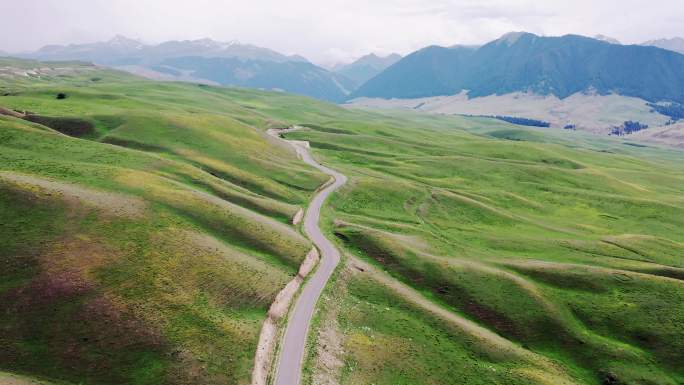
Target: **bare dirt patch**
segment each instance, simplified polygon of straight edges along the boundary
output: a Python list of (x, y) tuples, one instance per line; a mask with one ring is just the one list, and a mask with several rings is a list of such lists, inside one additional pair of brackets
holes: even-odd
[(301, 222), (304, 216), (304, 210), (300, 208), (297, 212), (293, 217), (292, 220), (292, 224), (296, 226), (297, 225)]
[(0, 384), (3, 385), (52, 385), (51, 383), (40, 380), (25, 377), (9, 373), (0, 373)]
[(23, 119), (26, 115), (22, 113), (2, 107), (0, 107), (0, 115), (10, 116), (13, 117)]

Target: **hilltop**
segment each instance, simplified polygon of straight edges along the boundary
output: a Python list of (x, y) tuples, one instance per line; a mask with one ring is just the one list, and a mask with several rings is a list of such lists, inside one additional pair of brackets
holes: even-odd
[(665, 49), (684, 54), (684, 38), (678, 37), (667, 39), (661, 39), (653, 40), (642, 43), (643, 46), (653, 46)]
[(392, 65), (399, 61), (402, 57), (397, 54), (391, 54), (383, 57), (373, 54), (368, 54), (349, 64), (341, 66), (335, 69), (335, 72), (343, 75), (355, 82), (357, 87), (362, 85)]

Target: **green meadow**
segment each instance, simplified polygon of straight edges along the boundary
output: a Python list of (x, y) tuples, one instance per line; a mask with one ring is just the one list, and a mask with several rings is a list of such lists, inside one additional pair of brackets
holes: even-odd
[(487, 119), (422, 115), (405, 112), (355, 110), (281, 93), (151, 81), (78, 63), (41, 63), (1, 59), (0, 64), (0, 107), (26, 113), (25, 119), (0, 115), (0, 261), (0, 370), (61, 384), (249, 384), (259, 329), (277, 292), (292, 278), (311, 244), (288, 221), (327, 178), (301, 163), (290, 148), (264, 134), (267, 128), (301, 124), (307, 129), (287, 135), (289, 139), (309, 140), (318, 161), (344, 173), (351, 179), (329, 202), (322, 225), (346, 256), (321, 301), (310, 341), (304, 380), (309, 383), (376, 384), (678, 384), (684, 380), (684, 152), (573, 132), (525, 128)]
[[(485, 383), (679, 384), (684, 380), (684, 335), (681, 327), (684, 323), (684, 176), (681, 153), (618, 140), (557, 131), (535, 130), (504, 125), (497, 122), (453, 117), (428, 117), (409, 113), (352, 111), (360, 115), (315, 122), (310, 131), (288, 134), (292, 138), (309, 141), (322, 161), (350, 176), (350, 182), (331, 203), (328, 228), (351, 257), (364, 260), (389, 276), (421, 293), (424, 299), (489, 329), (521, 349), (526, 358), (498, 357), (498, 352), (468, 341), (477, 332), (453, 334), (447, 321), (439, 328), (420, 306), (406, 304), (404, 299), (371, 273), (342, 267), (336, 289), (331, 288), (319, 319), (334, 313), (339, 330), (343, 365), (336, 374), (342, 383), (408, 384)], [(313, 366), (317, 357), (314, 340), (309, 365)], [(558, 373), (546, 376), (550, 364)]]
[[(1, 329), (0, 369), (64, 383), (112, 384), (209, 383), (249, 384), (259, 330), (274, 297), (295, 274), (311, 244), (288, 222), (325, 178), (301, 164), (292, 150), (273, 142), (261, 129), (277, 123), (235, 100), (242, 91), (214, 90), (192, 85), (148, 82), (131, 76), (73, 64), (57, 76), (1, 77), (2, 107), (29, 112), (40, 118), (29, 120), (0, 116), (0, 257), (3, 267), (0, 277)], [(79, 138), (62, 134), (75, 126), (88, 128)], [(66, 99), (56, 99), (58, 93), (66, 94)]]

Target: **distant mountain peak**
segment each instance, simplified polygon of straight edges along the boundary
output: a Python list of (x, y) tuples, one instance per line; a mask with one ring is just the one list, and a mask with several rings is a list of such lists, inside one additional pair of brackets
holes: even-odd
[(660, 48), (669, 50), (684, 54), (684, 38), (678, 37), (672, 38), (667, 38), (652, 40), (643, 43), (640, 45), (649, 46), (654, 46)]
[(237, 40), (231, 40), (227, 42), (217, 41), (210, 38), (203, 38), (201, 39), (193, 40), (188, 42), (196, 45), (204, 47), (210, 49), (226, 49), (235, 46), (240, 46), (244, 45)]
[(285, 55), (271, 49), (248, 44), (243, 44), (236, 40), (228, 41), (218, 41), (207, 37), (203, 38), (167, 41), (148, 45), (136, 40), (118, 35), (108, 40), (83, 44), (74, 44), (67, 46), (46, 46), (35, 52), (21, 55), (26, 58), (55, 61), (64, 60), (78, 60), (115, 68), (160, 80), (173, 80), (267, 89), (277, 89), (327, 100), (340, 101), (357, 85), (345, 77), (315, 66), (303, 57), (295, 55)]
[(402, 59), (401, 55), (394, 53), (385, 56), (381, 56), (375, 53), (369, 53), (349, 64), (339, 66), (335, 68), (335, 72), (343, 75), (354, 81), (357, 85), (361, 85), (395, 63)]
[(371, 53), (361, 57), (352, 63), (350, 64), (368, 64), (377, 67), (385, 67), (388, 62), (395, 62), (401, 59), (401, 55), (394, 53), (385, 56), (381, 56), (375, 53)]
[(481, 47), (481, 45), (475, 45), (459, 44), (455, 44), (450, 46), (449, 46), (446, 48), (453, 49), (473, 49), (473, 50), (477, 49)]
[(522, 38), (526, 36), (538, 37), (537, 36), (537, 35), (527, 32), (521, 31), (517, 31), (519, 32), (510, 32), (505, 34), (495, 41), (499, 43), (504, 43), (510, 46), (516, 43)]
[(644, 43), (643, 44), (643, 45), (647, 45), (647, 43), (667, 42), (684, 43), (684, 38), (680, 37), (675, 37), (671, 38), (666, 38), (651, 40)]
[(115, 47), (122, 47), (140, 49), (145, 45), (137, 40), (126, 37), (122, 35), (116, 35), (105, 43), (108, 45)]
[(606, 42), (611, 44), (615, 44), (619, 45), (623, 44), (618, 40), (616, 39), (602, 34), (598, 34), (593, 37), (594, 39)]
[(668, 101), (684, 103), (684, 56), (661, 49), (628, 45), (615, 45), (578, 35), (545, 37), (518, 32), (508, 34), (475, 50), (455, 49), (433, 46), (416, 51), (365, 83), (351, 95), (351, 99), (359, 97), (402, 98), (417, 98), (448, 95), (455, 95), (467, 89), (469, 97), (500, 95), (516, 92), (531, 92), (543, 95), (553, 95), (562, 99), (579, 92), (593, 90), (602, 95), (611, 93), (638, 98), (651, 102)]

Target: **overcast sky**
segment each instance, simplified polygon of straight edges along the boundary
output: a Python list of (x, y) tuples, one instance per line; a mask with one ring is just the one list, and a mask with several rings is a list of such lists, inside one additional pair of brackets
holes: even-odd
[(193, 39), (207, 37), (223, 41), (236, 40), (270, 48), (288, 54), (298, 53), (317, 63), (344, 61), (370, 52), (405, 54), (427, 45), (479, 44), (494, 39), (509, 31), (526, 31), (546, 35), (573, 33), (588, 35), (604, 34), (628, 43), (637, 43), (656, 38), (684, 35), (684, 0), (238, 0), (0, 0), (0, 50), (12, 52), (34, 50), (46, 44), (83, 43), (108, 39), (119, 34), (153, 43), (174, 39)]

